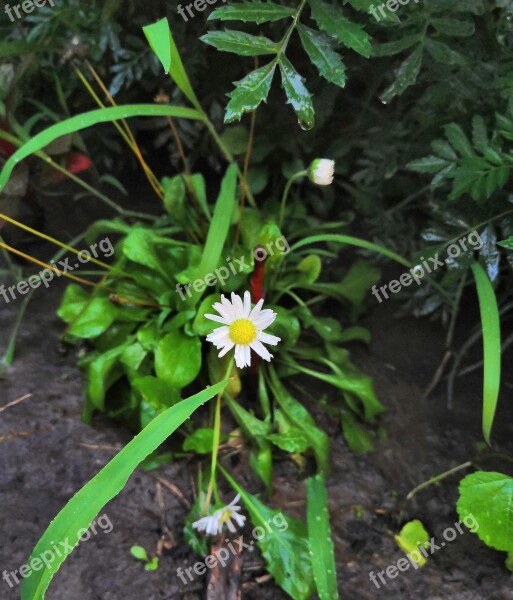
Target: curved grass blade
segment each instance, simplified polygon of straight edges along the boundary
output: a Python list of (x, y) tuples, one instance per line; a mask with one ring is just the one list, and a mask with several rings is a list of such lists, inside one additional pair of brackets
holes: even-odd
[(337, 585), (336, 570), (334, 554), (334, 548), (330, 528), (326, 490), (324, 479), (320, 474), (307, 479), (307, 523), (311, 558), (314, 576), (320, 600), (339, 600)]
[(500, 384), (501, 362), (501, 347), (500, 318), (495, 293), (489, 278), (479, 263), (475, 263), (471, 266), (474, 277), (478, 295), (483, 336), (484, 370), (483, 397), (483, 411), (482, 424), (484, 440), (490, 445), (490, 436), (496, 409)]
[(338, 234), (321, 234), (307, 237), (297, 242), (291, 247), (291, 251), (298, 249), (304, 246), (318, 242), (336, 242), (355, 246), (380, 253), (408, 268), (412, 266), (409, 261), (392, 251), (386, 248), (356, 237)]
[(49, 566), (37, 571), (33, 571), (23, 582), (21, 593), (21, 600), (42, 600), (52, 578), (71, 551), (61, 549), (58, 557), (52, 550), (53, 546), (65, 541), (72, 548), (79, 542), (79, 538), (104, 506), (120, 492), (139, 463), (158, 448), (195, 410), (222, 390), (229, 383), (227, 379), (208, 388), (166, 410), (152, 421), (70, 500), (51, 523), (34, 549), (28, 562), (40, 557), (46, 552), (51, 552), (54, 559)]
[(14, 168), (19, 162), (34, 153), (41, 150), (56, 139), (62, 136), (90, 127), (99, 123), (114, 121), (126, 118), (139, 116), (156, 117), (172, 117), (199, 120), (203, 118), (200, 112), (191, 108), (176, 106), (166, 106), (150, 104), (136, 104), (98, 109), (72, 117), (47, 128), (24, 144), (13, 154), (5, 164), (0, 174), (0, 191), (5, 187)]

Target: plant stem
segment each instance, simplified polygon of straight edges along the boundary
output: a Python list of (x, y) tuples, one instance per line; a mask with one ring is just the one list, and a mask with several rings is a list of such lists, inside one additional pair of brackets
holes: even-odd
[(280, 229), (282, 228), (283, 218), (284, 220), (285, 208), (287, 199), (292, 183), (296, 180), (308, 174), (308, 170), (303, 170), (291, 176), (286, 185), (282, 197), (280, 210), (279, 221), (279, 225)]
[[(212, 493), (213, 492), (217, 503), (222, 504), (218, 492), (216, 479), (217, 461), (220, 441), (221, 425), (221, 413), (223, 390), (217, 395), (216, 404), (214, 428), (213, 445), (212, 453), (211, 472), (209, 485), (205, 501), (204, 510), (206, 514), (208, 514)], [(223, 379), (227, 379), (229, 377), (233, 367), (234, 358), (233, 355), (229, 362), (225, 375)]]
[(419, 491), (432, 484), (436, 483), (444, 478), (457, 472), (458, 471), (472, 466), (471, 460), (457, 466), (434, 477), (422, 483), (409, 492), (405, 499), (409, 500)]

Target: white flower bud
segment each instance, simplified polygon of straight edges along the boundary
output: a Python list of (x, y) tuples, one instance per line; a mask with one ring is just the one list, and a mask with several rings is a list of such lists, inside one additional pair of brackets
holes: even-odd
[(309, 176), (312, 182), (318, 185), (330, 185), (333, 180), (335, 164), (335, 161), (330, 159), (315, 159), (312, 163), (309, 170)]

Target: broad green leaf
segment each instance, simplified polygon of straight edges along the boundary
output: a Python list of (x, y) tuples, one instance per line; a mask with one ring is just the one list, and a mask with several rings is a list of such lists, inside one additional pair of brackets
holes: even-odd
[(247, 129), (242, 126), (234, 126), (226, 129), (221, 136), (221, 138), (226, 148), (234, 155), (241, 155), (246, 153), (249, 140), (249, 134)]
[(57, 124), (49, 127), (33, 137), (19, 148), (6, 162), (0, 174), (0, 191), (5, 187), (14, 168), (20, 161), (35, 153), (40, 151), (46, 146), (58, 138), (84, 129), (100, 123), (115, 121), (132, 117), (142, 116), (153, 117), (162, 117), (166, 116), (197, 120), (203, 120), (202, 114), (193, 109), (178, 106), (149, 104), (137, 104), (103, 108), (84, 113), (64, 120)]
[(262, 503), (257, 497), (246, 492), (223, 468), (223, 474), (235, 490), (240, 494), (245, 507), (248, 511), (253, 525), (260, 528), (256, 537), (260, 538), (257, 542), (269, 571), (278, 585), (295, 600), (309, 600), (314, 591), (314, 584), (306, 528), (303, 522), (285, 515), (280, 511), (270, 508)]
[[(228, 381), (223, 381), (204, 390), (162, 413), (131, 441), (88, 483), (70, 500), (51, 523), (34, 549), (28, 563), (50, 552), (54, 560), (39, 571), (33, 570), (22, 582), (21, 600), (43, 600), (47, 588), (52, 578), (101, 509), (123, 489), (132, 473), (143, 459), (155, 450), (204, 403), (223, 390)], [(61, 550), (59, 554), (53, 552), (54, 545), (58, 545)]]
[(401, 530), (400, 534), (394, 536), (395, 541), (404, 552), (410, 555), (413, 560), (420, 566), (422, 566), (426, 563), (426, 559), (419, 550), (419, 547), (427, 547), (429, 540), (429, 536), (420, 520), (415, 519), (405, 524)]
[(321, 0), (309, 0), (313, 18), (321, 29), (333, 37), (340, 43), (366, 57), (370, 57), (371, 53), (371, 49), (370, 38), (360, 25), (351, 21), (345, 17), (341, 6), (329, 4)]
[(97, 409), (101, 411), (105, 410), (104, 402), (108, 390), (124, 373), (124, 369), (121, 363), (121, 357), (130, 342), (127, 342), (120, 346), (110, 349), (94, 358), (88, 364), (85, 377), (86, 381), (86, 392), (89, 402)]
[(310, 94), (304, 85), (301, 76), (295, 70), (293, 66), (283, 54), (279, 59), (279, 63), (282, 79), (282, 85), (285, 91), (288, 101), (292, 106), (298, 117), (300, 125), (304, 129), (311, 129), (314, 124), (314, 110)]
[(339, 600), (337, 583), (334, 550), (329, 520), (328, 503), (328, 497), (324, 478), (320, 475), (307, 479), (307, 519), (309, 544), (314, 578), (320, 600)]
[(333, 41), (331, 37), (323, 33), (299, 24), (298, 30), (303, 46), (311, 61), (317, 68), (320, 74), (327, 80), (341, 87), (345, 87), (346, 79), (345, 68), (341, 58), (333, 48)]
[(301, 272), (306, 282), (310, 284), (315, 282), (318, 278), (321, 272), (322, 265), (320, 257), (314, 254), (310, 254), (301, 260), (297, 266), (297, 270)]
[(399, 66), (395, 74), (395, 80), (385, 91), (380, 97), (381, 101), (386, 104), (390, 102), (395, 97), (402, 94), (407, 88), (415, 84), (420, 71), (423, 55), (423, 46), (419, 45)]
[(149, 560), (146, 550), (143, 547), (139, 546), (132, 546), (130, 549), (130, 553), (137, 559), (142, 561), (146, 561)]
[(186, 216), (186, 206), (185, 202), (186, 194), (186, 190), (183, 175), (177, 175), (172, 178), (164, 177), (162, 180), (162, 185), (164, 192), (164, 196), (163, 200), (164, 206), (169, 215), (181, 223)]
[(169, 73), (176, 84), (179, 88), (195, 107), (199, 107), (199, 103), (195, 95), (184, 67), (179, 53), (171, 32), (167, 18), (163, 18), (155, 23), (143, 27), (143, 31), (152, 49), (161, 63), (166, 73)]
[[(119, 312), (118, 308), (111, 303), (107, 298), (99, 297), (94, 298), (89, 298), (84, 304), (80, 311), (72, 321), (67, 331), (67, 334), (86, 339), (94, 338), (100, 335), (104, 332), (111, 326)], [(59, 317), (63, 311), (59, 311)]]
[(483, 335), (484, 370), (483, 399), (483, 415), (482, 424), (485, 441), (490, 445), (490, 436), (496, 409), (500, 384), (501, 362), (501, 344), (500, 319), (496, 297), (490, 279), (479, 263), (473, 263), (472, 268), (478, 294)]
[(487, 545), (498, 550), (509, 552), (513, 552), (513, 512), (511, 508), (513, 504), (513, 478), (497, 472), (478, 471), (467, 476), (461, 480), (459, 487), (459, 498), (457, 502), (457, 510), (460, 520)]
[(203, 42), (216, 48), (216, 50), (234, 53), (241, 56), (253, 56), (275, 54), (279, 49), (279, 45), (262, 36), (255, 36), (244, 32), (229, 30), (221, 31), (210, 32), (204, 35), (200, 38)]
[(155, 354), (155, 370), (158, 377), (169, 383), (172, 387), (180, 389), (191, 383), (197, 376), (201, 367), (201, 343), (198, 337), (188, 337), (179, 329), (175, 329), (162, 338), (158, 344)]
[(226, 108), (225, 121), (227, 123), (240, 120), (243, 114), (247, 112), (251, 112), (259, 106), (261, 102), (266, 100), (268, 95), (276, 67), (276, 61), (272, 62), (258, 69), (251, 72), (241, 80), (235, 83), (236, 87), (234, 91), (228, 94), (230, 100)]
[(141, 426), (144, 427), (154, 418), (161, 413), (181, 401), (179, 390), (171, 386), (167, 381), (152, 376), (136, 377), (131, 381), (131, 385), (141, 394), (142, 398), (140, 412)]
[(290, 310), (278, 305), (267, 305), (267, 308), (271, 308), (277, 315), (275, 320), (267, 330), (270, 334), (275, 335), (281, 339), (281, 344), (288, 346), (296, 344), (300, 334), (301, 330), (300, 324), (298, 319)]
[(280, 5), (270, 1), (266, 2), (252, 1), (253, 2), (235, 3), (218, 8), (211, 13), (208, 20), (213, 20), (217, 19), (225, 21), (230, 20), (239, 20), (245, 22), (252, 22), (258, 24), (275, 21), (294, 16), (297, 13), (295, 9)]

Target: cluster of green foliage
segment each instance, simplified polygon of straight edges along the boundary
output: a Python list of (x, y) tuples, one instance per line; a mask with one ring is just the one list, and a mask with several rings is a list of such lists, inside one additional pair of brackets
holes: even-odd
[[(278, 313), (274, 331), (283, 339), (274, 363), (260, 370), (256, 387), (260, 406), (254, 413), (239, 404), (234, 382), (224, 398), (251, 446), (251, 467), (269, 489), (271, 480), (273, 451), (315, 456), (319, 474), (326, 474), (327, 440), (290, 387), (291, 376), (301, 372), (339, 389), (342, 402), (322, 408), (340, 417), (345, 437), (354, 449), (370, 450), (373, 442), (360, 423), (372, 420), (381, 409), (369, 379), (351, 365), (344, 342), (368, 339), (368, 333), (354, 324), (368, 289), (380, 277), (374, 266), (356, 262), (340, 282), (321, 278), (321, 260), (335, 257), (338, 243), (350, 243), (391, 256), (429, 257), (475, 229), (485, 243), (478, 253), (464, 252), (407, 297), (406, 310), (449, 320), (448, 350), (462, 298), (478, 291), (484, 347), (483, 434), (489, 443), (499, 390), (501, 346), (500, 317), (510, 311), (513, 217), (508, 186), (512, 170), (513, 112), (513, 47), (510, 34), (513, 8), (510, 0), (424, 0), (407, 4), (378, 23), (371, 14), (372, 0), (311, 0), (253, 1), (223, 5), (210, 13), (208, 26), (197, 18), (177, 29), (177, 41), (161, 22), (146, 31), (155, 54), (173, 82), (164, 88), (173, 103), (188, 102), (194, 109), (152, 111), (147, 107), (106, 109), (102, 118), (91, 117), (89, 125), (136, 115), (173, 116), (191, 151), (191, 165), (207, 164), (225, 177), (215, 204), (200, 174), (163, 179), (165, 216), (145, 223), (119, 219), (98, 223), (88, 231), (88, 240), (104, 232), (118, 236), (115, 263), (106, 280), (110, 293), (98, 289), (91, 296), (75, 286), (69, 287), (59, 313), (68, 324), (68, 340), (87, 339), (93, 350), (81, 361), (86, 377), (86, 416), (98, 409), (145, 430), (173, 410), (195, 382), (220, 381), (226, 365), (202, 349), (201, 339), (208, 331), (204, 315), (220, 293), (247, 290), (250, 271), (242, 272), (208, 294), (180, 301), (175, 288), (225, 264), (228, 257), (249, 256), (258, 243), (285, 235), (294, 252), (268, 260), (268, 300)], [(141, 41), (136, 1), (123, 13), (119, 2), (95, 3), (86, 19), (72, 0), (52, 12), (30, 16), (30, 37), (22, 23), (5, 30), (5, 40), (0, 47), (0, 94), (2, 113), (20, 140), (26, 140), (48, 119), (57, 122), (85, 103), (77, 93), (77, 79), (57, 65), (71, 33), (81, 32), (91, 53), (88, 58), (110, 79), (110, 91), (125, 100), (153, 97), (162, 84), (158, 77), (143, 80), (159, 64)], [(286, 221), (280, 222), (278, 200), (283, 180), (305, 169), (314, 156), (326, 156), (337, 161), (337, 182), (327, 190), (293, 187)], [(39, 104), (37, 115), (20, 126), (14, 116), (27, 114), (27, 100), (13, 102), (13, 90), (23, 90), (25, 70), (36, 91), (51, 82), (59, 102), (50, 108)], [(504, 502), (491, 485), (479, 486), (479, 496), (462, 485), (460, 504), (478, 516), (474, 501), (490, 507), (491, 515), (500, 514)], [(241, 212), (234, 165), (250, 146), (252, 150), (242, 190), (259, 201)], [(186, 426), (185, 449), (201, 453), (212, 444), (212, 428)], [(351, 316), (344, 330), (336, 319), (321, 316), (310, 307), (327, 299), (339, 301)], [(269, 566), (277, 581), (294, 597), (308, 597), (313, 579), (303, 572), (293, 579), (307, 582), (301, 590), (286, 588), (287, 568)], [(86, 128), (83, 118), (26, 148), (18, 158), (43, 150), (53, 137)], [(360, 217), (374, 244), (338, 234), (356, 218)], [(241, 490), (254, 523), (271, 509)], [(483, 542), (510, 552), (493, 528), (484, 527)], [(256, 130), (244, 115), (258, 110)], [(186, 49), (187, 73), (176, 48)], [(456, 374), (463, 355), (456, 353), (452, 375)], [(193, 52), (201, 32), (204, 52)], [(218, 205), (230, 219), (216, 219)], [(157, 136), (160, 145), (169, 141), (169, 134)], [(242, 59), (226, 61), (226, 51)], [(38, 70), (24, 66), (25, 55)], [(282, 91), (273, 83), (280, 73)], [(206, 98), (204, 109), (196, 98)], [(329, 214), (336, 223), (324, 223)]]

